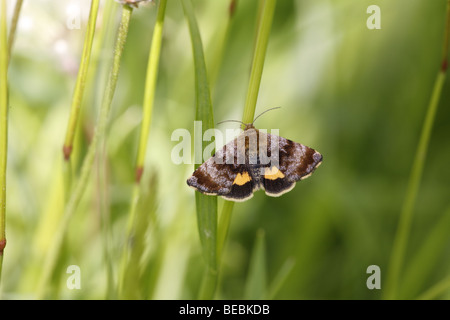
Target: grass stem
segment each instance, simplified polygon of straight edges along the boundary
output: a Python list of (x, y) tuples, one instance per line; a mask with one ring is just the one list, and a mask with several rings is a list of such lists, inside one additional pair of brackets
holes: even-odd
[(128, 29), (132, 11), (131, 7), (124, 5), (122, 8), (122, 15), (114, 50), (113, 62), (104, 94), (97, 124), (92, 141), (83, 162), (79, 179), (78, 179), (68, 202), (66, 206), (64, 215), (46, 258), (43, 272), (38, 290), (38, 298), (45, 298), (47, 293), (49, 283), (59, 258), (62, 245), (71, 219), (77, 208), (90, 177), (90, 173), (96, 153), (105, 134), (108, 121), (109, 113), (117, 82), (120, 66), (121, 57), (128, 33)]
[(249, 123), (253, 122), (256, 106), (264, 64), (271, 27), (276, 4), (276, 0), (265, 0), (263, 5), (261, 21), (258, 23), (258, 27), (255, 50), (253, 57), (251, 72), (242, 121), (245, 123)]
[(99, 4), (99, 0), (92, 0), (87, 28), (80, 65), (77, 77), (72, 101), (70, 114), (63, 148), (63, 152), (65, 160), (68, 161), (70, 157), (73, 147), (73, 143), (79, 116), (82, 101), (88, 73), (92, 47), (96, 25), (97, 16)]
[[(262, 16), (258, 17), (256, 41), (252, 64), (248, 89), (243, 114), (242, 122), (247, 123), (251, 123), (254, 118), (256, 106), (262, 75), (269, 37), (274, 13), (276, 5), (276, 0), (265, 0), (262, 8), (260, 11)], [(234, 202), (225, 201), (222, 209), (218, 233), (219, 237), (218, 248), (218, 252), (222, 253), (226, 240), (232, 213), (234, 206)]]
[(7, 32), (7, 16), (6, 11), (7, 9), (6, 0), (1, 0), (0, 27), (0, 282), (3, 263), (4, 249), (6, 245), (6, 235), (5, 231), (6, 225), (6, 178), (8, 142), (8, 79), (7, 75), (8, 65), (8, 55)]
[(151, 121), (154, 102), (156, 90), (157, 78), (161, 49), (165, 12), (167, 0), (160, 0), (159, 5), (155, 27), (154, 26), (152, 41), (149, 53), (145, 86), (143, 106), (143, 115), (136, 166), (135, 181), (133, 188), (132, 196), (126, 231), (126, 242), (123, 249), (120, 268), (119, 292), (122, 296), (124, 293), (125, 280), (132, 248), (131, 247), (134, 236), (138, 203), (141, 195), (140, 181), (143, 173), (147, 143), (150, 130)]
[(23, 0), (16, 0), (16, 1), (12, 18), (8, 37), (8, 55), (7, 59), (9, 63), (14, 42), (19, 18), (23, 2)]
[(150, 128), (155, 97), (157, 79), (162, 41), (162, 36), (167, 0), (160, 0), (156, 22), (153, 34), (151, 46), (148, 59), (147, 71), (145, 88), (143, 106), (143, 117), (140, 136), (136, 167), (136, 182), (139, 184), (143, 171), (147, 144)]
[(385, 294), (386, 299), (394, 299), (398, 298), (397, 294), (400, 275), (403, 265), (407, 245), (412, 222), (413, 212), (425, 164), (428, 147), (436, 113), (441, 95), (446, 76), (448, 47), (450, 34), (450, 0), (447, 0), (447, 14), (442, 63), (436, 79), (430, 101), (427, 108), (427, 112), (419, 141), (410, 176), (407, 188), (406, 195), (400, 214), (399, 222), (394, 242), (389, 268)]
[[(196, 204), (198, 230), (203, 254), (206, 264), (205, 276), (200, 289), (199, 299), (213, 299), (217, 284), (217, 197), (213, 197), (196, 192), (195, 194)], [(202, 136), (205, 131), (214, 127), (213, 109), (212, 105), (203, 47), (199, 29), (197, 23), (193, 6), (191, 0), (181, 0), (183, 8), (188, 24), (191, 40), (194, 64), (196, 101), (196, 109), (195, 120), (202, 122)], [(207, 142), (202, 140), (202, 151), (206, 146)], [(195, 149), (194, 152), (202, 152)], [(196, 163), (195, 168), (199, 167)]]

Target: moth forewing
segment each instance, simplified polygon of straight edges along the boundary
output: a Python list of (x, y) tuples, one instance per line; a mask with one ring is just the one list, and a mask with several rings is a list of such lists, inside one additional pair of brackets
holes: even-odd
[[(268, 135), (270, 139), (270, 148), (268, 149), (270, 153), (270, 161), (271, 167), (274, 167), (279, 168), (280, 166), (280, 137), (278, 136), (279, 130), (275, 129), (270, 132), (273, 134)], [(276, 134), (273, 133), (275, 132)]]
[[(257, 165), (258, 163), (258, 130), (251, 128), (252, 129), (245, 130), (244, 133), (245, 138), (246, 142), (246, 149), (248, 153), (248, 163), (246, 164), (253, 165)], [(245, 164), (245, 159), (244, 162)]]
[(245, 131), (242, 133), (235, 139), (236, 143), (236, 163), (233, 163), (239, 165), (247, 163), (246, 162), (246, 136)]
[(268, 139), (267, 130), (265, 129), (262, 129), (258, 130), (258, 143), (259, 161), (259, 165), (261, 165), (261, 174), (263, 174), (264, 167), (268, 164), (270, 163), (270, 159), (268, 156)]
[[(261, 175), (264, 175), (266, 167), (273, 168), (279, 168), (279, 137), (274, 134), (267, 134), (266, 129), (259, 129), (259, 163), (261, 167), (260, 169)], [(278, 134), (278, 129), (276, 129), (271, 132), (276, 131)]]
[[(236, 148), (236, 130), (234, 129), (227, 129), (226, 132), (226, 141), (230, 141), (225, 145), (225, 159), (224, 159), (226, 164), (236, 164), (235, 158)], [(239, 132), (243, 130), (237, 129), (238, 133)]]
[(235, 164), (235, 158), (236, 140), (232, 140), (225, 145), (221, 151), (220, 156), (220, 160), (218, 156), (218, 159), (216, 160), (221, 161), (217, 164), (221, 164), (225, 163), (230, 165)]

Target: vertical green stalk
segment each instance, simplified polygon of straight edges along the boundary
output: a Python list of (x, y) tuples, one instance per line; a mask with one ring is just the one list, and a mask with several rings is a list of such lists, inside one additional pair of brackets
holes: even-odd
[[(264, 64), (270, 33), (273, 17), (276, 5), (276, 0), (265, 0), (261, 11), (262, 17), (258, 17), (258, 26), (256, 38), (256, 42), (247, 94), (245, 104), (243, 115), (242, 122), (247, 123), (253, 122), (256, 106)], [(218, 248), (218, 252), (221, 253), (223, 249), (227, 236), (232, 213), (234, 206), (234, 202), (225, 201), (222, 210), (218, 232), (219, 237)]]
[(7, 59), (9, 64), (9, 62), (13, 45), (15, 37), (16, 30), (21, 9), (23, 2), (23, 0), (16, 0), (16, 1), (12, 18), (8, 39), (8, 55)]
[(220, 261), (227, 237), (228, 236), (229, 228), (231, 221), (232, 213), (234, 206), (234, 202), (225, 200), (224, 201), (218, 226), (218, 250), (217, 248), (219, 262)]
[(253, 58), (252, 67), (243, 116), (242, 121), (245, 123), (249, 123), (253, 122), (256, 106), (264, 64), (265, 57), (270, 33), (274, 13), (276, 4), (276, 0), (265, 0), (263, 6), (262, 13), (262, 17), (258, 27), (258, 30), (255, 49)]
[[(122, 251), (120, 263), (119, 275), (118, 288), (118, 292), (119, 298), (124, 299), (128, 299), (127, 294), (131, 291), (127, 288), (131, 286), (126, 284), (127, 275), (130, 271), (130, 265), (133, 266), (139, 263), (138, 261), (132, 263), (130, 260), (132, 248), (135, 245), (133, 237), (135, 234), (134, 226), (137, 214), (136, 215), (138, 205), (140, 198), (140, 185), (136, 183), (133, 185), (133, 189), (130, 206), (130, 210), (128, 216), (128, 221), (126, 231), (126, 236)], [(134, 277), (138, 277), (138, 275), (134, 275)]]
[(146, 79), (143, 106), (143, 116), (136, 166), (136, 182), (139, 183), (143, 172), (147, 143), (150, 128), (155, 95), (161, 48), (163, 27), (164, 23), (165, 11), (167, 0), (160, 0), (156, 23), (153, 33), (151, 48), (149, 54)]
[(443, 56), (441, 62), (441, 67), (438, 73), (427, 111), (411, 172), (407, 188), (406, 195), (399, 218), (399, 223), (394, 242), (389, 268), (385, 294), (386, 299), (396, 299), (400, 274), (403, 264), (412, 221), (413, 211), (416, 200), (425, 163), (427, 151), (436, 113), (445, 79), (448, 63), (448, 49), (450, 33), (450, 0), (447, 0), (447, 11), (446, 26), (443, 47)]
[(68, 226), (71, 219), (78, 206), (90, 177), (90, 173), (96, 153), (105, 134), (108, 122), (108, 118), (112, 100), (115, 92), (120, 66), (121, 57), (128, 33), (128, 29), (132, 11), (131, 7), (124, 5), (122, 8), (122, 15), (114, 50), (113, 64), (108, 79), (102, 102), (99, 116), (97, 126), (94, 132), (93, 138), (83, 162), (79, 179), (77, 181), (66, 207), (64, 215), (54, 239), (46, 257), (43, 272), (38, 290), (38, 298), (45, 298), (46, 293), (50, 280), (59, 258), (61, 249)]
[(8, 136), (8, 85), (7, 81), (8, 57), (7, 31), (6, 12), (6, 0), (2, 0), (1, 4), (0, 23), (0, 284), (1, 282), (1, 274), (2, 270), (4, 249), (6, 245), (5, 223), (6, 217), (6, 178), (7, 158)]
[[(107, 48), (113, 45), (113, 40), (114, 32), (111, 32), (114, 28), (119, 7), (115, 1), (107, 1), (102, 9), (102, 23), (100, 29), (97, 28), (92, 50), (92, 56), (86, 82), (90, 84), (86, 89), (87, 105), (100, 105), (102, 96), (99, 92), (103, 92), (103, 84), (105, 84), (108, 74), (106, 67), (108, 66), (107, 59), (100, 59), (101, 53), (105, 47)], [(102, 246), (105, 269), (106, 286), (105, 295), (106, 299), (112, 299), (116, 298), (115, 278), (113, 264), (113, 254), (111, 251), (111, 242), (112, 233), (111, 229), (109, 203), (106, 175), (106, 168), (104, 165), (106, 156), (103, 145), (101, 153), (98, 157), (96, 170), (98, 174), (98, 183), (97, 187), (101, 222)], [(78, 152), (74, 151), (73, 158), (78, 159)], [(74, 162), (72, 158), (69, 164)], [(81, 112), (80, 117), (84, 117)]]
[[(198, 227), (199, 235), (206, 264), (206, 270), (199, 294), (199, 299), (212, 299), (216, 290), (217, 280), (217, 197), (213, 197), (195, 192)], [(196, 113), (195, 120), (202, 122), (202, 136), (206, 130), (214, 127), (213, 110), (211, 100), (205, 60), (202, 42), (195, 15), (194, 9), (191, 0), (181, 0), (186, 18), (188, 23), (191, 39), (195, 73)], [(202, 139), (202, 149), (194, 152), (201, 152), (206, 146), (206, 142)], [(196, 163), (195, 168), (199, 167)]]
[(160, 0), (155, 27), (154, 26), (152, 41), (149, 53), (146, 78), (143, 106), (143, 117), (141, 129), (138, 153), (136, 162), (135, 185), (134, 183), (126, 232), (126, 242), (124, 246), (121, 261), (121, 266), (119, 288), (119, 292), (123, 293), (128, 265), (131, 253), (130, 251), (135, 230), (137, 210), (138, 205), (141, 194), (141, 190), (140, 181), (143, 173), (146, 149), (150, 128), (156, 88), (162, 40), (163, 29), (167, 0)]
[(68, 161), (70, 157), (73, 146), (73, 142), (80, 111), (88, 70), (95, 30), (98, 10), (99, 4), (99, 0), (92, 0), (86, 34), (84, 43), (82, 56), (73, 96), (70, 115), (69, 119), (64, 143), (63, 150), (65, 160)]
[[(88, 99), (83, 103), (90, 106), (101, 105), (102, 94), (98, 94), (104, 92), (104, 86), (107, 81), (109, 65), (109, 55), (104, 55), (105, 49), (113, 46), (115, 34), (114, 29), (117, 22), (117, 14), (120, 8), (115, 1), (107, 1), (102, 8), (101, 18), (102, 22), (99, 29), (98, 26), (96, 32), (94, 39), (92, 51), (86, 82), (90, 84), (87, 86), (85, 95)], [(82, 117), (85, 110), (87, 109), (81, 109), (80, 117)]]

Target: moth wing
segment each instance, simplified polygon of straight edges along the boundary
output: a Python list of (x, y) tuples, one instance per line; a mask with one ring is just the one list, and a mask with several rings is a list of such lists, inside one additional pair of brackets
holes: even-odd
[(202, 193), (210, 195), (219, 195), (227, 200), (236, 201), (245, 201), (253, 196), (253, 191), (256, 189), (254, 179), (247, 165), (238, 161), (237, 139), (234, 140), (225, 145), (221, 150), (217, 151), (215, 155), (210, 158), (194, 171), (191, 177), (187, 180), (187, 184)]
[(221, 195), (229, 193), (234, 180), (239, 172), (239, 168), (235, 163), (230, 163), (234, 152), (233, 148), (235, 144), (234, 140), (224, 146), (200, 166), (198, 167), (187, 181), (187, 184), (202, 193), (212, 195)]
[(270, 164), (262, 168), (262, 184), (267, 195), (272, 196), (279, 196), (289, 191), (294, 187), (296, 182), (308, 178), (320, 164), (323, 158), (321, 154), (315, 150), (299, 143), (294, 142), (288, 139), (274, 135), (267, 134), (267, 138), (268, 150), (267, 155), (270, 159)]

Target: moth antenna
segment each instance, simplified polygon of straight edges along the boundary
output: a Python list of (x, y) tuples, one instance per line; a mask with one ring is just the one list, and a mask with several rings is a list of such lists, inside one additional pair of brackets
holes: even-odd
[[(261, 113), (255, 118), (251, 124), (251, 125), (262, 115), (267, 112), (272, 110), (282, 108), (280, 107), (274, 107), (266, 110)], [(241, 121), (237, 120), (225, 120), (217, 123), (217, 125), (226, 122), (235, 122), (240, 123), (245, 126), (249, 125)]]
[(247, 125), (241, 121), (237, 120), (223, 120), (225, 121), (221, 121), (217, 123), (217, 125), (225, 122), (236, 122), (240, 123), (244, 125)]
[(266, 110), (261, 113), (255, 118), (251, 124), (253, 125), (256, 120), (262, 115), (267, 112), (272, 110), (282, 108), (280, 107), (272, 107), (274, 108), (270, 108)]

